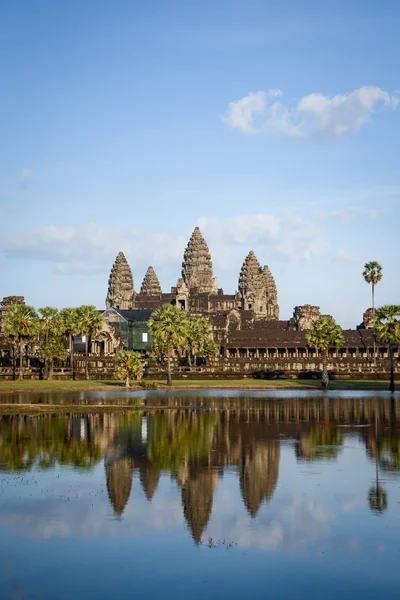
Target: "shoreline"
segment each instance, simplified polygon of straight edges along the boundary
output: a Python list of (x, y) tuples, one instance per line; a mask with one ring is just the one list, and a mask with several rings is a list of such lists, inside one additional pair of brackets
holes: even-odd
[[(263, 380), (239, 379), (241, 380), (194, 380), (190, 382), (183, 380), (174, 380), (172, 386), (168, 386), (162, 381), (149, 381), (147, 386), (133, 385), (127, 389), (122, 383), (115, 381), (87, 381), (83, 380), (66, 382), (57, 380), (46, 381), (40, 380), (4, 381), (0, 382), (0, 406), (1, 404), (1, 396), (19, 394), (30, 394), (41, 393), (45, 394), (58, 393), (99, 392), (124, 392), (128, 394), (132, 392), (166, 392), (184, 390), (191, 390), (195, 391), (204, 390), (260, 391), (289, 390), (322, 390), (320, 380), (293, 380), (289, 379)], [(380, 380), (331, 380), (328, 390), (369, 391), (388, 391), (389, 382)], [(400, 391), (400, 381), (396, 381), (396, 389)]]

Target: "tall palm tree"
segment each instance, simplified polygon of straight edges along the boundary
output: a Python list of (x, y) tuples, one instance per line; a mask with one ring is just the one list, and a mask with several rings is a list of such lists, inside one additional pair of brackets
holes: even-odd
[[(376, 261), (370, 261), (364, 265), (364, 269), (363, 274), (364, 280), (369, 284), (371, 284), (372, 296), (373, 325), (375, 325), (375, 286), (381, 281), (382, 277), (382, 268), (380, 264)], [(376, 367), (376, 343), (374, 337), (374, 364)]]
[(75, 379), (74, 362), (74, 338), (79, 332), (79, 316), (77, 308), (65, 308), (60, 311), (60, 316), (62, 320), (64, 332), (68, 337), (69, 359), (71, 370), (72, 375), (72, 379)]
[(323, 366), (322, 371), (322, 387), (327, 388), (329, 384), (329, 375), (327, 369), (328, 349), (332, 346), (340, 347), (344, 341), (342, 330), (332, 317), (321, 317), (323, 318), (312, 321), (310, 329), (306, 335), (308, 344), (315, 347), (317, 351), (321, 349), (322, 362)]
[(188, 319), (188, 333), (187, 333), (189, 353), (189, 364), (191, 363), (190, 357), (193, 357), (193, 363), (195, 367), (196, 365), (197, 356), (201, 354), (207, 343), (212, 339), (211, 328), (209, 321), (204, 317), (192, 317)]
[(375, 332), (378, 339), (388, 345), (390, 376), (390, 386), (389, 388), (391, 392), (395, 392), (394, 365), (394, 354), (395, 348), (399, 346), (400, 342), (400, 305), (385, 305), (376, 310), (376, 315)]
[(103, 320), (101, 312), (98, 311), (94, 305), (83, 305), (77, 308), (77, 322), (79, 334), (85, 337), (85, 380), (89, 379), (88, 359), (89, 339), (92, 336), (102, 328)]
[(175, 306), (168, 304), (164, 304), (154, 311), (149, 321), (149, 329), (153, 337), (154, 342), (154, 347), (158, 353), (162, 353), (166, 352), (167, 358), (167, 385), (172, 386), (171, 365), (172, 350), (182, 347), (187, 343), (188, 329), (188, 321), (183, 311)]
[(33, 307), (22, 304), (14, 304), (8, 311), (5, 321), (4, 328), (5, 336), (19, 348), (19, 379), (23, 379), (23, 359), (24, 347), (29, 341), (33, 340), (38, 330), (38, 317), (36, 312)]
[(43, 337), (43, 345), (42, 347), (45, 366), (44, 367), (44, 379), (48, 379), (49, 375), (49, 351), (50, 339), (56, 333), (55, 329), (58, 328), (59, 322), (57, 321), (58, 309), (49, 307), (38, 308), (39, 318), (39, 332)]

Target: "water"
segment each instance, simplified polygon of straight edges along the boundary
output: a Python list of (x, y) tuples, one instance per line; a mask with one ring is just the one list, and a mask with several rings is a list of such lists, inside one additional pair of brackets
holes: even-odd
[[(63, 414), (0, 414), (0, 599), (133, 598), (258, 598), (373, 598), (396, 595), (400, 582), (400, 399), (355, 392), (329, 395), (289, 392), (231, 392), (215, 392), (79, 394), (51, 395), (50, 403), (129, 404), (128, 399), (137, 402), (139, 409), (82, 413), (82, 408)], [(18, 395), (7, 399), (9, 403), (27, 402)], [(29, 396), (34, 402), (46, 403), (50, 398)]]

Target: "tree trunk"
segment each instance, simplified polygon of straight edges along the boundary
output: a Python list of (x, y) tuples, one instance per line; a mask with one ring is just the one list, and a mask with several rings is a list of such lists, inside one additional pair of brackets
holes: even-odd
[(171, 366), (171, 350), (170, 341), (168, 341), (167, 346), (167, 384), (168, 386), (172, 386)]
[(52, 358), (50, 358), (48, 362), (48, 372), (47, 376), (48, 380), (52, 380), (53, 378), (54, 363), (54, 359)]
[(74, 360), (74, 337), (72, 334), (68, 334), (70, 335), (70, 362), (71, 370), (72, 380), (75, 380)]
[[(373, 326), (375, 326), (375, 308), (374, 289), (374, 283), (372, 283), (372, 300), (373, 320)], [(374, 366), (376, 366), (376, 341), (375, 332), (374, 330), (373, 337), (373, 358)]]
[(20, 348), (19, 367), (19, 379), (23, 379), (23, 347), (24, 345), (22, 339), (20, 342)]
[(130, 386), (129, 377), (130, 376), (126, 375), (125, 380), (125, 388), (129, 388)]
[(10, 347), (10, 352), (12, 359), (12, 365), (13, 377), (13, 381), (17, 380), (16, 379), (16, 349), (15, 342), (13, 342), (11, 348)]
[(325, 349), (322, 352), (322, 387), (324, 388), (328, 388), (329, 382), (329, 376), (327, 368), (328, 351), (329, 350)]
[(395, 389), (394, 368), (394, 348), (390, 346), (389, 351), (390, 371), (390, 385), (389, 389), (391, 393), (394, 393)]
[(85, 336), (85, 379), (88, 380), (89, 380), (89, 376), (88, 357), (88, 336)]
[(48, 332), (46, 329), (45, 338), (45, 346), (44, 365), (44, 378), (46, 381), (49, 377), (49, 373), (48, 354)]

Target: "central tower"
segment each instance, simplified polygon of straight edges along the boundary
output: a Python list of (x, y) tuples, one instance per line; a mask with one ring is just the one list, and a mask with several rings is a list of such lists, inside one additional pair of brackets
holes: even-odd
[(216, 278), (213, 277), (213, 273), (211, 257), (207, 244), (200, 231), (199, 227), (195, 227), (184, 254), (182, 268), (182, 278), (189, 291), (195, 288), (198, 293), (218, 294), (218, 286)]

